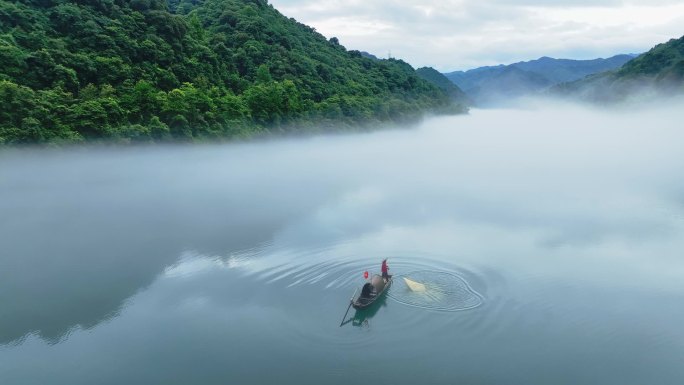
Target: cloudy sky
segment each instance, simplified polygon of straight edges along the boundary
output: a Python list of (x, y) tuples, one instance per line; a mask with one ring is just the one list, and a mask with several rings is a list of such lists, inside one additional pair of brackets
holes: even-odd
[(314, 28), (327, 37), (336, 36), (347, 48), (371, 52), (380, 57), (391, 56), (404, 59), (415, 67), (432, 66), (441, 71), (463, 70), (485, 65), (504, 64), (546, 56), (561, 58), (586, 59), (611, 56), (620, 53), (639, 53), (647, 50), (656, 44), (684, 35), (684, 0), (422, 0), (270, 0), (271, 4), (282, 13)]

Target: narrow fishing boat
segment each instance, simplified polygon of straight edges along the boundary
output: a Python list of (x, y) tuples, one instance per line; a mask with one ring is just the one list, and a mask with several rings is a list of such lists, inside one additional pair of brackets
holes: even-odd
[(370, 282), (365, 283), (359, 296), (359, 297), (352, 301), (351, 305), (358, 310), (367, 308), (385, 293), (392, 283), (392, 278), (390, 277), (387, 282), (379, 275), (375, 274), (372, 277)]

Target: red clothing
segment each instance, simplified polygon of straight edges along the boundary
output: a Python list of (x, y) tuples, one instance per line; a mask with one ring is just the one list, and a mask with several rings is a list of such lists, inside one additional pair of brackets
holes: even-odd
[(388, 271), (388, 267), (386, 261), (383, 261), (382, 264), (381, 268), (381, 272), (386, 274)]

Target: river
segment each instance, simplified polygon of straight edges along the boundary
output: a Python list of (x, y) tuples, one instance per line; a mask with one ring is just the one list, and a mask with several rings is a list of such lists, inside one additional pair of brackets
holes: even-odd
[[(607, 385), (680, 384), (684, 376), (684, 145), (684, 108), (674, 106), (609, 112), (579, 107), (552, 105), (524, 109), (474, 110), (467, 116), (429, 118), (415, 128), (235, 144), (2, 150), (0, 163), (0, 384), (347, 384), (356, 382), (396, 384), (600, 384)], [(377, 273), (385, 257), (396, 280), (373, 309), (343, 316), (353, 292), (364, 283), (363, 272)], [(402, 276), (424, 283), (426, 293), (409, 291)]]

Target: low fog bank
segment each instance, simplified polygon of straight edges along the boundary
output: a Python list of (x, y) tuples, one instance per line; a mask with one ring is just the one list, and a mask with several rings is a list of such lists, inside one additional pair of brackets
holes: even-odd
[(643, 105), (648, 107), (662, 105), (680, 104), (684, 97), (684, 82), (680, 79), (661, 78), (656, 79), (651, 77), (620, 78), (613, 74), (609, 73), (590, 77), (571, 83), (563, 83), (553, 87), (544, 93), (545, 97), (559, 99), (577, 103), (590, 104), (606, 107), (639, 107)]
[(684, 92), (664, 92), (660, 89), (645, 85), (636, 91), (622, 93), (620, 99), (609, 100), (591, 96), (587, 94), (564, 94), (549, 91), (541, 94), (529, 95), (508, 99), (500, 99), (496, 103), (474, 107), (477, 110), (529, 110), (554, 112), (573, 111), (584, 111), (599, 114), (609, 114), (629, 112), (634, 113), (657, 114), (661, 113), (668, 115), (674, 111), (684, 107)]
[[(526, 102), (524, 109), (472, 110), (469, 116), (427, 118), (417, 129), (295, 139), (244, 144), (63, 150), (15, 150), (0, 152), (0, 265), (0, 345), (34, 332), (53, 341), (77, 325), (88, 328), (115, 314), (127, 298), (144, 288), (188, 249), (209, 255), (224, 255), (272, 242), (305, 247), (315, 244), (327, 245), (399, 229), (411, 235), (442, 228), (444, 242), (475, 260), (504, 246), (512, 256), (543, 254), (584, 258), (595, 263), (616, 263), (625, 271), (651, 271), (665, 281), (684, 270), (678, 258), (684, 246), (684, 172), (684, 102), (660, 103), (647, 107), (609, 111), (540, 99)], [(431, 249), (433, 241), (409, 236), (413, 249)], [(657, 256), (646, 247), (656, 244)], [(665, 275), (657, 266), (668, 266)], [(644, 268), (645, 255), (650, 267)]]
[(472, 108), (483, 109), (498, 109), (557, 108), (573, 107), (575, 105), (590, 109), (613, 110), (630, 109), (657, 109), (661, 107), (665, 110), (684, 106), (684, 86), (675, 81), (669, 86), (654, 84), (651, 79), (633, 79), (628, 81), (616, 82), (605, 77), (594, 80), (580, 81), (572, 83), (565, 83), (540, 91), (512, 95), (494, 92), (489, 95), (487, 99), (483, 99), (476, 103)]

